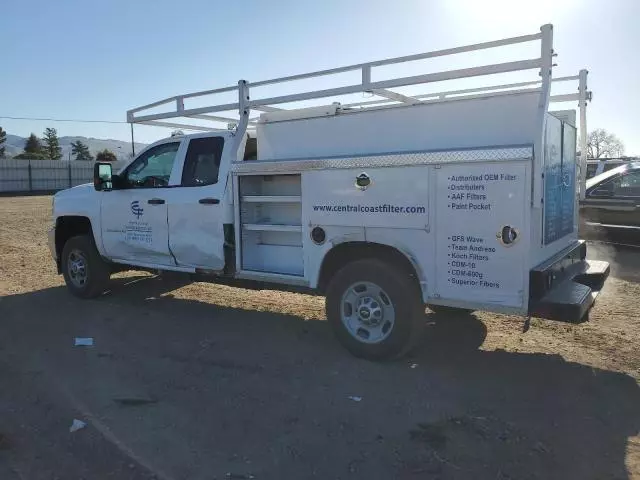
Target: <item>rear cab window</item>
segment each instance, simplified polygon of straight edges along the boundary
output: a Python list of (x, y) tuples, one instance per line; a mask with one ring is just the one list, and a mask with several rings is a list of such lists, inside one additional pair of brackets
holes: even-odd
[(217, 183), (219, 179), (219, 171), (224, 143), (224, 137), (207, 137), (190, 139), (183, 168), (181, 183), (182, 186), (199, 186), (212, 185)]

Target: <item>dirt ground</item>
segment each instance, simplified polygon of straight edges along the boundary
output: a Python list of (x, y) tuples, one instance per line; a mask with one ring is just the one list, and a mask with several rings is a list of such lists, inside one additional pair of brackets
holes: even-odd
[[(353, 358), (334, 341), (323, 315), (323, 298), (270, 291), (253, 291), (136, 273), (118, 274), (109, 293), (94, 301), (80, 301), (68, 295), (47, 251), (45, 234), (50, 222), (50, 197), (0, 197), (0, 479), (307, 479), (425, 479), (640, 479), (640, 250), (592, 244), (591, 255), (614, 262), (613, 274), (586, 324), (572, 325), (534, 320), (530, 331), (523, 335), (521, 318), (483, 313), (447, 320), (425, 312), (429, 326), (424, 340), (411, 356), (397, 362), (373, 363)], [(94, 347), (74, 347), (74, 337), (94, 337)], [(69, 433), (73, 418), (86, 422), (86, 428)]]

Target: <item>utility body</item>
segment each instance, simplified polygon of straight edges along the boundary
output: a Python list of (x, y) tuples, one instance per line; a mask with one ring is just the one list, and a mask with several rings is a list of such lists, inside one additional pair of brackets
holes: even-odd
[[(608, 263), (586, 260), (586, 244), (578, 240), (578, 202), (587, 169), (576, 163), (576, 111), (548, 112), (549, 101), (578, 102), (583, 147), (586, 124), (586, 71), (556, 81), (578, 81), (578, 94), (552, 96), (552, 26), (545, 24), (537, 34), (295, 76), (176, 96), (128, 111), (128, 122), (201, 130), (198, 134), (173, 136), (152, 144), (115, 175), (110, 164), (96, 163), (94, 185), (84, 185), (55, 194), (53, 207), (55, 226), (50, 235), (51, 251), (73, 294), (89, 298), (103, 293), (110, 274), (118, 269), (135, 268), (184, 272), (214, 281), (227, 278), (265, 282), (272, 288), (304, 287), (326, 295), (327, 317), (341, 342), (355, 355), (383, 359), (407, 352), (423, 324), (425, 304), (437, 311), (485, 310), (575, 322), (584, 320), (609, 272)], [(377, 81), (372, 81), (372, 68), (525, 42), (541, 42), (540, 58)], [(521, 70), (537, 71), (541, 78), (537, 81), (420, 95), (397, 91), (404, 87)], [(249, 92), (258, 88), (359, 70), (363, 80), (357, 84), (309, 92), (252, 99)], [(350, 95), (364, 91), (376, 97), (365, 101), (283, 109), (294, 102)], [(209, 96), (234, 94), (235, 102), (187, 108), (186, 103)], [(166, 122), (179, 117), (192, 123)]]

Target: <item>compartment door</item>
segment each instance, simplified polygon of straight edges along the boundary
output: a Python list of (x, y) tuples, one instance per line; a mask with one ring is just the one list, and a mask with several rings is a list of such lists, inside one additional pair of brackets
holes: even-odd
[(529, 241), (526, 208), (527, 170), (525, 164), (496, 163), (448, 165), (436, 170), (436, 255), (435, 298), (498, 305), (514, 308), (524, 308), (526, 296), (524, 291), (525, 277), (528, 273), (525, 263)]

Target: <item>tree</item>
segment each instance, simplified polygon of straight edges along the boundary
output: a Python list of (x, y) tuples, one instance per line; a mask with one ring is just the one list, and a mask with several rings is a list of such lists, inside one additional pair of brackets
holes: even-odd
[(97, 153), (96, 157), (96, 161), (101, 162), (116, 162), (117, 158), (115, 154), (111, 151), (107, 149), (104, 149), (104, 150)]
[(615, 135), (608, 132), (604, 129), (596, 129), (588, 134), (587, 151), (587, 157), (596, 159), (601, 158), (611, 158), (620, 157), (624, 152), (624, 145)]
[(83, 161), (93, 161), (93, 157), (90, 152), (88, 146), (83, 143), (83, 142), (79, 140), (71, 143), (72, 153), (74, 155), (76, 160)]
[(25, 142), (24, 153), (33, 154), (42, 154), (42, 146), (40, 141), (35, 134), (31, 133)]
[(35, 134), (31, 133), (27, 140), (26, 140), (23, 153), (19, 154), (14, 158), (21, 159), (45, 159), (49, 157), (43, 152), (42, 144)]
[(0, 158), (4, 158), (5, 154), (5, 149), (4, 144), (6, 140), (6, 130), (5, 132), (1, 126), (0, 128)]
[(43, 135), (44, 145), (43, 151), (48, 158), (54, 160), (60, 160), (62, 157), (62, 153), (57, 134), (56, 128), (46, 128)]

